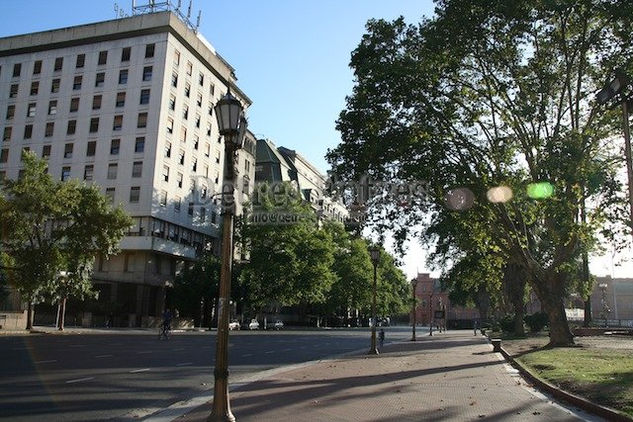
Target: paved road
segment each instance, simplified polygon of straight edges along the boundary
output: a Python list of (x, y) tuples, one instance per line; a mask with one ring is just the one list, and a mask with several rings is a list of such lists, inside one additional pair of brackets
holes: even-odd
[[(154, 333), (58, 335), (2, 336), (0, 342), (0, 421), (80, 421), (115, 420), (138, 418), (213, 387), (213, 369), (215, 353), (215, 332), (174, 334), (169, 341), (159, 341)], [(368, 329), (345, 330), (260, 332), (231, 332), (229, 348), (232, 384), (261, 371), (281, 366), (315, 360), (368, 347)], [(400, 340), (409, 337), (409, 329), (391, 327), (388, 331), (388, 340)]]

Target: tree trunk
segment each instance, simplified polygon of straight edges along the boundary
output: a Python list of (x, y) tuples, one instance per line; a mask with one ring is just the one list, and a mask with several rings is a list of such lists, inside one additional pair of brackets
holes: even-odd
[(60, 305), (59, 320), (59, 331), (63, 331), (64, 330), (64, 326), (66, 307), (66, 301), (67, 299), (65, 297), (61, 299), (59, 305)]
[(58, 301), (57, 311), (56, 313), (55, 328), (59, 328), (60, 310), (61, 308), (60, 301)]
[(506, 297), (511, 303), (514, 314), (514, 335), (519, 336), (525, 336), (525, 334), (523, 322), (525, 310), (525, 289), (527, 281), (527, 273), (524, 267), (514, 261), (510, 261), (505, 267), (503, 276), (504, 286), (504, 293)]
[(570, 346), (574, 344), (573, 336), (570, 330), (566, 316), (564, 305), (562, 300), (557, 300), (554, 296), (542, 302), (545, 313), (547, 313), (549, 319), (550, 337), (549, 346)]
[(525, 313), (523, 304), (521, 303), (519, 307), (515, 305), (514, 310), (515, 319), (514, 320), (514, 335), (520, 337), (525, 337), (524, 319)]
[(30, 331), (33, 327), (33, 304), (31, 300), (28, 301), (27, 314), (27, 322), (26, 329)]

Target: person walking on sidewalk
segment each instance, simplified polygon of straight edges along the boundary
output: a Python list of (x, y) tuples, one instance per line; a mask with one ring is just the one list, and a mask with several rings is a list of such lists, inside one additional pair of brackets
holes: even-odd
[(473, 323), (474, 325), (474, 333), (475, 337), (477, 335), (477, 331), (479, 327), (478, 326), (479, 324), (477, 319), (475, 319)]
[(384, 342), (385, 338), (385, 334), (384, 329), (381, 328), (379, 332), (379, 349), (382, 349), (383, 347)]

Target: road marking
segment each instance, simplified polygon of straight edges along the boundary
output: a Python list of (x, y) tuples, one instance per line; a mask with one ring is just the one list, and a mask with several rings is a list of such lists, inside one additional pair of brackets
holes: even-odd
[(65, 382), (66, 384), (77, 383), (86, 381), (94, 379), (94, 377), (85, 377), (87, 378), (83, 378), (71, 380)]
[(35, 364), (37, 364), (52, 363), (57, 362), (57, 360), (43, 360), (41, 361), (36, 361)]
[(178, 367), (187, 366), (192, 365), (192, 362), (184, 362), (186, 363), (181, 363), (175, 365)]
[(152, 351), (141, 351), (137, 352), (137, 354), (150, 354), (154, 352)]
[(276, 352), (274, 351), (269, 351), (265, 352), (265, 354), (271, 354)]
[(242, 357), (249, 357), (253, 356), (253, 354), (243, 354)]
[(110, 354), (106, 354), (102, 355), (98, 355), (94, 357), (96, 358), (102, 358), (111, 357), (114, 355)]
[(139, 369), (130, 371), (130, 373), (137, 373), (150, 371), (150, 368), (142, 368), (144, 369)]

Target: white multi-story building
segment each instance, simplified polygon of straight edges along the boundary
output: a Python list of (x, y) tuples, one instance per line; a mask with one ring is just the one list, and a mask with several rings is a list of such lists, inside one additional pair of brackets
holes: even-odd
[[(19, 177), (22, 150), (29, 150), (48, 161), (50, 174), (58, 180), (77, 179), (96, 184), (116, 204), (120, 204), (133, 217), (134, 225), (121, 243), (121, 254), (108, 260), (97, 258), (93, 282), (99, 290), (103, 313), (113, 313), (117, 325), (144, 325), (163, 310), (166, 287), (173, 279), (180, 262), (194, 259), (206, 250), (219, 251), (219, 198), (212, 196), (221, 190), (224, 150), (213, 107), (229, 89), (247, 108), (252, 102), (237, 86), (234, 70), (207, 41), (172, 12), (167, 11), (73, 27), (9, 37), (0, 39), (0, 125), (3, 136), (0, 145), (0, 177)], [(237, 197), (241, 199), (253, 190), (256, 140), (249, 132), (243, 150), (239, 151)]]

